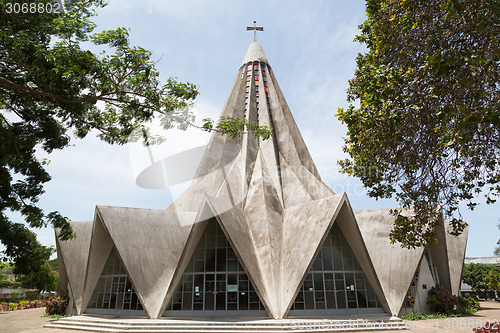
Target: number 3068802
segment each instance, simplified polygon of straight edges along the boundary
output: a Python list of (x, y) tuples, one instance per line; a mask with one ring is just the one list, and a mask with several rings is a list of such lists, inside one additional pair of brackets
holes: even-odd
[(21, 13), (23, 14), (48, 13), (61, 14), (61, 6), (58, 2), (50, 3), (39, 3), (35, 2), (29, 3), (20, 3), (14, 2), (12, 3), (6, 3), (6, 12), (9, 14), (17, 14)]

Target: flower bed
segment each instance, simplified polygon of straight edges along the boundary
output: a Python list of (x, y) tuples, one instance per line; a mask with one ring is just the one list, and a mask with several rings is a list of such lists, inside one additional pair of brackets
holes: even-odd
[(35, 301), (23, 301), (16, 303), (0, 303), (0, 311), (9, 311), (25, 309), (44, 307), (46, 307), (46, 306), (48, 302), (47, 300), (39, 300)]
[(473, 332), (478, 333), (500, 333), (500, 326), (498, 322), (490, 322), (492, 323), (486, 322), (484, 326), (483, 327), (475, 328), (474, 327)]

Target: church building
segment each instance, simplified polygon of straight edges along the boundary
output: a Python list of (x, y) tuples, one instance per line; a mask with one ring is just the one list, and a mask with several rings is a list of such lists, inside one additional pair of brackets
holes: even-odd
[(97, 206), (93, 222), (71, 222), (77, 238), (67, 241), (57, 240), (61, 285), (67, 289), (71, 299), (67, 310), (72, 314), (136, 316), (152, 319), (178, 317), (247, 317), (276, 319), (314, 317), (331, 318), (344, 315), (379, 315), (398, 316), (408, 312), (429, 312), (426, 302), (427, 292), (437, 283), (458, 295), (468, 230), (457, 238), (446, 232), (445, 220), (436, 232), (438, 243), (425, 248), (405, 249), (388, 241), (393, 219), (389, 209), (353, 210), (345, 193), (335, 193), (322, 181), (281, 90), (272, 68), (260, 44), (254, 41), (248, 49), (220, 116), (246, 119), (272, 128), (272, 135), (267, 141), (247, 132), (235, 138), (214, 131), (191, 185), (166, 209), (148, 209), (121, 207)]

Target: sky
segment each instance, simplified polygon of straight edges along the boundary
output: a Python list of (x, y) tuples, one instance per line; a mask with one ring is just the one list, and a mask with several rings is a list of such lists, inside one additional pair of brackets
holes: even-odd
[[(363, 46), (353, 41), (359, 26), (365, 19), (365, 2), (357, 0), (350, 1), (334, 0), (289, 1), (155, 0), (111, 0), (107, 7), (96, 11), (97, 31), (119, 27), (130, 28), (130, 42), (152, 51), (163, 82), (170, 77), (176, 77), (181, 81), (195, 83), (199, 88), (200, 93), (193, 110), (197, 115), (198, 122), (206, 116), (218, 119), (249, 44), (253, 41), (253, 33), (245, 30), (255, 21), (265, 29), (257, 37), (265, 52), (299, 128), (324, 182), (336, 192), (346, 192), (353, 209), (363, 209), (397, 207), (395, 200), (376, 200), (367, 196), (359, 180), (339, 173), (337, 160), (345, 158), (342, 148), (347, 129), (334, 115), (339, 107), (347, 107), (346, 94), (349, 79), (354, 75), (356, 54), (366, 51)], [(161, 209), (165, 209), (188, 184), (182, 184), (159, 190), (144, 189), (136, 185), (136, 176), (151, 163), (148, 151), (138, 145), (112, 146), (99, 141), (93, 134), (84, 139), (72, 141), (72, 146), (47, 156), (51, 162), (47, 169), (53, 178), (46, 186), (40, 204), (47, 212), (57, 210), (73, 221), (93, 221), (95, 205), (103, 205)], [(498, 228), (500, 205), (485, 205), (484, 200), (472, 213), (462, 204), (462, 215), (470, 223), (466, 257), (491, 256), (500, 236)], [(195, 129), (184, 131), (173, 131), (166, 133), (167, 141), (151, 150), (154, 161), (207, 143), (210, 135)], [(43, 245), (55, 245), (53, 229), (47, 228), (36, 231)]]

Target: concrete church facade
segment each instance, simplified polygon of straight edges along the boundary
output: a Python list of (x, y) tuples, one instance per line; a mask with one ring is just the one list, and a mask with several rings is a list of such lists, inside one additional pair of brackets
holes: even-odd
[[(260, 44), (255, 42), (250, 45), (222, 112), (221, 116), (244, 118), (273, 128), (273, 136), (265, 141), (247, 133), (235, 138), (214, 133), (204, 154), (195, 178), (187, 190), (165, 210), (96, 206), (94, 221), (71, 222), (77, 237), (69, 242), (56, 239), (59, 262), (61, 285), (67, 288), (71, 298), (68, 310), (75, 314), (103, 314), (138, 315), (150, 318), (175, 317), (266, 317), (275, 319), (300, 316), (323, 316), (375, 314), (400, 315), (408, 311), (427, 312), (426, 293), (434, 285), (439, 283), (454, 294), (458, 294), (468, 231), (456, 238), (447, 233), (444, 227), (437, 230), (438, 244), (425, 248), (405, 249), (390, 243), (388, 237), (392, 222), (388, 209), (352, 211), (346, 193), (335, 193), (323, 183), (296, 124)], [(414, 304), (410, 304), (408, 296), (416, 297)]]

